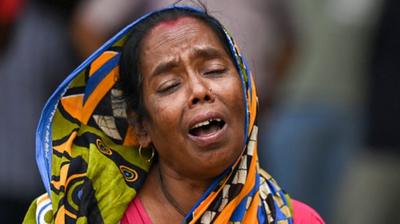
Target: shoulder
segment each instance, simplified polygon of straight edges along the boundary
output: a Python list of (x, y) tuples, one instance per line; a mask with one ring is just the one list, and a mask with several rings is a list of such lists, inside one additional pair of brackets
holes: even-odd
[(313, 209), (307, 205), (301, 202), (292, 199), (293, 213), (294, 220), (294, 224), (323, 224), (325, 223), (318, 213)]

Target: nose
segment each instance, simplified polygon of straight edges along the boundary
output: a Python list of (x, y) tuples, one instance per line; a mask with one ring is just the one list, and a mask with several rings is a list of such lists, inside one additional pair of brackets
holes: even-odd
[(194, 106), (198, 104), (206, 103), (210, 103), (214, 102), (215, 98), (211, 88), (207, 82), (207, 81), (200, 79), (202, 78), (192, 77), (190, 81), (190, 84), (191, 94), (189, 98), (189, 106)]

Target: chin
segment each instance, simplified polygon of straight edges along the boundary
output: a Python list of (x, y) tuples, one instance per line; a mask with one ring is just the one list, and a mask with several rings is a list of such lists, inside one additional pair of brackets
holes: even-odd
[(202, 167), (198, 171), (208, 178), (215, 177), (219, 175), (232, 165), (232, 164), (236, 162), (240, 156), (243, 148), (238, 149), (236, 146), (233, 150), (232, 147), (220, 147), (207, 152), (203, 152), (199, 159), (197, 155), (198, 164), (197, 168)]

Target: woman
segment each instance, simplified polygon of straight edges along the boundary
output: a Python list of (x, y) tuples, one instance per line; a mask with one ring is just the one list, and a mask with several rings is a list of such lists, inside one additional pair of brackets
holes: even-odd
[(47, 192), (32, 204), (25, 221), (68, 223), (224, 223), (232, 222), (249, 223), (294, 223), (323, 223), (317, 214), (301, 203), (291, 200), (279, 187), (272, 178), (258, 167), (256, 138), (258, 128), (254, 125), (257, 103), (255, 88), (252, 79), (234, 42), (219, 22), (202, 10), (175, 6), (148, 14), (124, 29), (91, 56), (66, 79), (51, 97), (43, 112), (38, 129), (37, 139), (39, 167)]

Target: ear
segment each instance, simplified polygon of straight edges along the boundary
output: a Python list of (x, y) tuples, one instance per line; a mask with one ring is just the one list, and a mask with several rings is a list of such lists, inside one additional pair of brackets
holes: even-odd
[(152, 141), (148, 131), (148, 128), (146, 128), (145, 122), (143, 119), (139, 118), (139, 115), (135, 112), (129, 112), (128, 115), (128, 122), (134, 127), (134, 131), (140, 145), (144, 148), (148, 148), (150, 145)]

